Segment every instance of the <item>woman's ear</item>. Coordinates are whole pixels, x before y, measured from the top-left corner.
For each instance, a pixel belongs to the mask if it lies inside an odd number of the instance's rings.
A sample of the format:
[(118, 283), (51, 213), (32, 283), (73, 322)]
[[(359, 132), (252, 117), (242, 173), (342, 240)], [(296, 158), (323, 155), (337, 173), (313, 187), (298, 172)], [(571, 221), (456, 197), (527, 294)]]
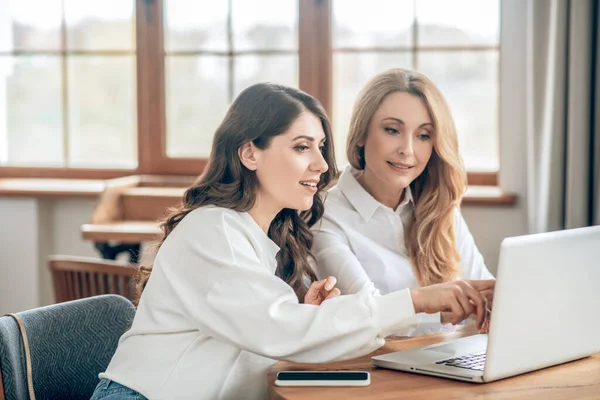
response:
[(248, 170), (255, 171), (257, 168), (257, 148), (252, 142), (248, 142), (238, 148), (238, 155), (242, 163)]

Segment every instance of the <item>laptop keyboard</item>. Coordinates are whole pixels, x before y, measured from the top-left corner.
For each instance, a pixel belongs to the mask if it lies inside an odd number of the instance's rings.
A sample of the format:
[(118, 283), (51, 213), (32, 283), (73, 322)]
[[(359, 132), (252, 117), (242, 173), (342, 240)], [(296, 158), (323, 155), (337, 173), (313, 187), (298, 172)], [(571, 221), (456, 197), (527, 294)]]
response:
[(485, 363), (486, 357), (485, 350), (484, 352), (466, 355), (464, 356), (452, 358), (436, 362), (436, 364), (441, 364), (453, 367), (475, 370), (476, 371), (483, 371)]

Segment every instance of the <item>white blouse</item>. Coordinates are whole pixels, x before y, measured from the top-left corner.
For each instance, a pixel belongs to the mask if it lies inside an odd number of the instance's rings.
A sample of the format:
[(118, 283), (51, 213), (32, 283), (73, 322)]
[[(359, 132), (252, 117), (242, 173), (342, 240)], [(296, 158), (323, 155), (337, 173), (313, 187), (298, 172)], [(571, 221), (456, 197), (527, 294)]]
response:
[[(367, 288), (373, 288), (384, 294), (408, 288), (418, 288), (418, 283), (404, 244), (404, 227), (413, 215), (414, 206), (411, 192), (408, 188), (401, 204), (394, 210), (380, 203), (368, 193), (356, 179), (360, 172), (348, 166), (342, 173), (337, 184), (326, 194), (324, 218), (313, 227), (314, 241), (312, 250), (316, 260), (316, 270), (318, 277), (335, 276), (338, 282), (337, 286), (343, 294), (356, 293)], [(463, 278), (474, 279), (492, 279), (492, 275), (485, 266), (484, 261), (458, 208), (455, 213), (455, 232)], [(442, 328), (439, 313), (430, 315), (418, 314), (419, 328), (396, 333), (406, 335), (413, 335), (439, 332)]]
[(152, 273), (144, 292), (131, 329), (121, 337), (117, 350), (106, 372), (99, 376), (121, 383), (152, 399), (265, 399), (267, 392), (266, 372), (278, 359), (304, 363), (320, 363), (366, 355), (384, 344), (384, 338), (394, 332), (416, 326), (416, 318), (409, 289), (380, 296), (369, 289), (357, 291), (356, 295), (340, 296), (323, 302), (320, 306), (300, 304), (292, 288), (275, 275), (277, 247), (247, 213), (210, 206), (194, 210), (183, 219), (168, 237), (158, 251)]

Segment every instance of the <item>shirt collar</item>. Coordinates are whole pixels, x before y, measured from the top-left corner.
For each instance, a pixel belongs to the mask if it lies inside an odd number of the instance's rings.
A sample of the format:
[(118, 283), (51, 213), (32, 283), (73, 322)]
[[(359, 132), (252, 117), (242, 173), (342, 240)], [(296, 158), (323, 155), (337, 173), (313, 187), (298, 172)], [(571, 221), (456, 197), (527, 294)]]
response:
[(253, 231), (256, 237), (260, 242), (261, 246), (270, 258), (275, 258), (276, 254), (280, 251), (280, 247), (264, 232), (249, 213), (245, 212), (241, 212), (239, 213), (242, 217), (248, 224), (248, 225)]
[(409, 186), (405, 188), (404, 193), (404, 197), (402, 201), (399, 205), (396, 211), (398, 211), (399, 212), (402, 208), (410, 203), (410, 204), (414, 205), (414, 202), (411, 188)]
[[(336, 185), (357, 212), (360, 214), (364, 221), (369, 221), (379, 206), (394, 212), (388, 207), (383, 205), (368, 193), (357, 180), (356, 178), (362, 171), (355, 169), (348, 165), (343, 171)], [(405, 195), (403, 200), (399, 205), (395, 212), (399, 213), (408, 203), (415, 203), (409, 186), (405, 190)]]

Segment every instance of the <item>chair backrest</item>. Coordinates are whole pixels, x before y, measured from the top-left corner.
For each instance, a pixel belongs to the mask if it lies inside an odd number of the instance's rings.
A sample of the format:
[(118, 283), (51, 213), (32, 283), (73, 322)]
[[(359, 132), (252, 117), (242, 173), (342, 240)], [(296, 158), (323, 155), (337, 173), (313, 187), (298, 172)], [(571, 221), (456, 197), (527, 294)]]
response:
[[(121, 296), (113, 295), (102, 295), (48, 306), (17, 313), (23, 322), (27, 334), (31, 357), (33, 383), (36, 399), (89, 399), (98, 383), (98, 373), (105, 371), (117, 347), (119, 338), (131, 325), (135, 312), (132, 303)], [(0, 369), (6, 400), (29, 399), (24, 346), (18, 325), (12, 317), (6, 316), (0, 318)]]
[(65, 256), (53, 256), (48, 258), (48, 266), (52, 274), (56, 303), (105, 294), (118, 294), (134, 301), (137, 293), (132, 279), (139, 269), (140, 266), (125, 262), (85, 257)]

